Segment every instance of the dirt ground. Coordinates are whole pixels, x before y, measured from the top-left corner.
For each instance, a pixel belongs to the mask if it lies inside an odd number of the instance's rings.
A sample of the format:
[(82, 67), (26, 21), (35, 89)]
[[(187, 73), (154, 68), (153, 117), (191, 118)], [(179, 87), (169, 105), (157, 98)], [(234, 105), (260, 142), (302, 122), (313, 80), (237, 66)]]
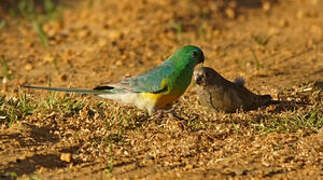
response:
[[(64, 6), (60, 17), (43, 25), (48, 38), (48, 47), (44, 46), (28, 20), (10, 15), (2, 9), (0, 13), (6, 23), (0, 30), (0, 56), (5, 57), (6, 65), (2, 59), (0, 76), (2, 80), (0, 117), (0, 179), (222, 179), (280, 178), (295, 179), (323, 179), (323, 95), (322, 91), (323, 71), (323, 0), (272, 1), (242, 0), (235, 3), (207, 0), (196, 1), (186, 0), (135, 0), (95, 0), (70, 3)], [(228, 114), (221, 112), (209, 112), (199, 105), (193, 84), (173, 106), (174, 118), (165, 113), (160, 117), (154, 115), (150, 117), (144, 112), (130, 106), (123, 106), (111, 101), (88, 96), (20, 89), (23, 84), (59, 87), (92, 88), (103, 82), (115, 82), (127, 76), (135, 75), (159, 64), (178, 48), (189, 43), (201, 47), (206, 57), (204, 66), (210, 66), (230, 80), (238, 76), (245, 77), (247, 87), (258, 94), (269, 94), (281, 103), (253, 111)]]

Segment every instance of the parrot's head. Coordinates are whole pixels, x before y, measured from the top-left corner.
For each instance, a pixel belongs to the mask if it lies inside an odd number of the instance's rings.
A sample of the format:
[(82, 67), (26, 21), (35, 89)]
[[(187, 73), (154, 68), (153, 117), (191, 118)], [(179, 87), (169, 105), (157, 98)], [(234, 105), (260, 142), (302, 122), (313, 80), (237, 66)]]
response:
[(194, 72), (194, 80), (195, 84), (199, 85), (200, 86), (205, 86), (209, 84), (210, 84), (211, 78), (217, 75), (217, 74), (212, 68), (206, 67), (201, 67), (197, 68)]
[(171, 58), (174, 63), (178, 66), (182, 67), (186, 67), (189, 66), (193, 68), (197, 65), (204, 62), (204, 55), (201, 49), (195, 46), (189, 45), (188, 46), (184, 46), (178, 49)]

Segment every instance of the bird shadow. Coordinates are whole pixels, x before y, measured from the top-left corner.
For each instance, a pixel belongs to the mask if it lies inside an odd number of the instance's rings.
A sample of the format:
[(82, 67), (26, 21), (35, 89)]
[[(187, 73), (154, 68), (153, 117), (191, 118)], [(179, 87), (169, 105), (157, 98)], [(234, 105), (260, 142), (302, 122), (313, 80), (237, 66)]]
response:
[[(263, 4), (264, 1), (262, 0), (237, 0), (239, 1), (235, 1), (237, 2), (237, 6), (239, 7), (246, 8), (262, 8)], [(279, 2), (276, 0), (269, 0), (268, 2), (272, 3), (271, 4)]]
[[(59, 140), (58, 136), (52, 133), (50, 128), (45, 126), (46, 127), (38, 127), (34, 125), (24, 123), (22, 124), (23, 128), (22, 130), (18, 129), (19, 132), (8, 133), (4, 132), (0, 134), (0, 141), (3, 141), (10, 140), (14, 139), (19, 142), (19, 144), (23, 147), (27, 147), (36, 146), (42, 143), (47, 142), (55, 143), (59, 141)], [(23, 133), (27, 133), (28, 135), (23, 134)]]
[[(60, 153), (47, 153), (46, 150), (39, 153), (28, 150), (33, 147), (37, 147), (41, 146), (45, 143), (55, 144), (59, 142), (59, 137), (52, 132), (52, 128), (46, 127), (37, 127), (37, 126), (25, 123), (22, 123), (22, 127), (18, 127), (17, 129), (13, 128), (0, 132), (0, 142), (6, 144), (11, 143), (16, 141), (19, 145), (19, 149), (16, 151), (29, 151), (32, 155), (26, 157), (24, 156), (15, 155), (16, 159), (6, 163), (0, 163), (0, 179), (13, 179), (9, 172), (13, 172), (18, 177), (25, 174), (30, 174), (41, 168), (47, 168), (51, 169), (67, 167), (68, 163), (60, 159)], [(80, 147), (80, 145), (73, 146), (61, 149), (58, 149), (59, 152), (64, 153), (76, 153)], [(82, 160), (78, 159), (72, 159), (71, 163), (76, 164), (82, 163)], [(7, 149), (0, 148), (0, 153), (6, 153)]]
[(30, 157), (28, 157), (24, 159), (17, 159), (14, 161), (9, 162), (3, 169), (0, 169), (1, 174), (0, 178), (8, 178), (8, 175), (4, 174), (10, 172), (14, 172), (18, 177), (24, 174), (30, 174), (40, 168), (51, 168), (49, 169), (58, 168), (62, 168), (66, 167), (68, 163), (60, 160), (60, 157), (56, 154), (35, 154)]
[(272, 106), (275, 108), (269, 108), (268, 112), (276, 114), (289, 111), (295, 111), (301, 108), (303, 108), (309, 105), (307, 102), (298, 101), (292, 100), (289, 101), (285, 100), (275, 100), (273, 101), (266, 106)]
[[(57, 153), (39, 154), (34, 153), (32, 156), (24, 158), (17, 158), (16, 160), (12, 161), (5, 165), (5, 167), (0, 169), (0, 171), (2, 175), (0, 175), (0, 179), (3, 178), (9, 178), (10, 175), (4, 173), (13, 172), (18, 176), (18, 177), (25, 174), (30, 174), (41, 168), (53, 169), (58, 168), (63, 168), (67, 167), (70, 163), (61, 160), (60, 158), (60, 154)], [(77, 151), (80, 147), (80, 145), (75, 145), (77, 146), (73, 146), (59, 150), (62, 152), (68, 152), (73, 153)], [(83, 161), (79, 159), (72, 159), (71, 163), (73, 163), (73, 165), (77, 165), (82, 163)]]
[[(217, 0), (216, 3), (220, 11), (224, 13), (225, 10), (229, 7), (236, 7), (238, 11), (237, 12), (238, 14), (242, 14), (245, 12), (242, 10), (247, 9), (258, 9), (263, 8), (265, 0), (238, 0), (234, 1), (230, 0)], [(273, 5), (278, 3), (278, 0), (267, 0), (266, 2)]]

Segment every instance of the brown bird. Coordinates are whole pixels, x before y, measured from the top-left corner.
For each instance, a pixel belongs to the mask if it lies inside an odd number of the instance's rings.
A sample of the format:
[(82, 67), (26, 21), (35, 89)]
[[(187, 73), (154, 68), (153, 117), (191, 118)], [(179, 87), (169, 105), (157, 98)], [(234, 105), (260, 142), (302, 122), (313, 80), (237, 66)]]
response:
[(197, 87), (197, 93), (199, 97), (201, 104), (210, 108), (218, 111), (231, 112), (235, 112), (239, 109), (246, 111), (256, 109), (261, 106), (267, 105), (271, 103), (272, 99), (270, 95), (257, 95), (253, 93), (243, 86), (245, 82), (243, 78), (238, 78), (233, 82), (231, 82), (222, 77), (221, 75), (211, 68), (207, 67), (200, 67), (194, 71), (194, 80)]

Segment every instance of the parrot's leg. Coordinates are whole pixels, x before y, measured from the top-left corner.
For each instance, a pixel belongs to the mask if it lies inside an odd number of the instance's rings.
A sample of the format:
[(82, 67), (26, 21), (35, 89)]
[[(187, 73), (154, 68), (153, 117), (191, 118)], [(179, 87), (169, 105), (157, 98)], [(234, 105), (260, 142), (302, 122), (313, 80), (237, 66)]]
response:
[(155, 108), (151, 107), (152, 108), (147, 108), (146, 106), (146, 109), (148, 113), (149, 117), (150, 116), (155, 112), (156, 112)]

